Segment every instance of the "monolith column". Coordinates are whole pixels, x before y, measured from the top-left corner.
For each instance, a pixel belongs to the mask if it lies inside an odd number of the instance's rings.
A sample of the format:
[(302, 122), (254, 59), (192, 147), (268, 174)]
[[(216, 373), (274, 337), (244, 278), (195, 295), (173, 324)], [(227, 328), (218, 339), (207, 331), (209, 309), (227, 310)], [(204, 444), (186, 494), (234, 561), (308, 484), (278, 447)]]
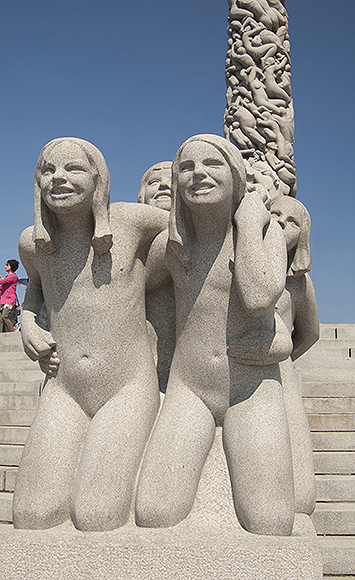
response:
[(295, 197), (297, 188), (293, 147), (294, 135), (294, 118), (291, 83), (290, 45), (288, 31), (288, 17), (285, 6), (287, 0), (228, 0), (230, 5), (227, 31), (229, 36), (226, 66), (227, 101), (224, 118), (224, 129), (225, 137), (236, 145), (241, 151), (246, 163), (249, 180), (265, 184), (272, 198), (281, 193)]

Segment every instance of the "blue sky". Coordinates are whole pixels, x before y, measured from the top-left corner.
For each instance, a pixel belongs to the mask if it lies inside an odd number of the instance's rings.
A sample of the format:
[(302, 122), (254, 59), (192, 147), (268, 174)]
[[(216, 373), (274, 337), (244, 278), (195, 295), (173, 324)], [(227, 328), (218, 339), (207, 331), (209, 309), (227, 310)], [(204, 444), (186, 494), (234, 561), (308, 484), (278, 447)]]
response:
[[(178, 0), (174, 2), (159, 0), (124, 2), (120, 0), (61, 0), (18, 0), (2, 2), (1, 41), (2, 46), (0, 136), (2, 222), (0, 230), (0, 250), (2, 263), (17, 256), (17, 241), (22, 230), (33, 223), (33, 178), (36, 161), (43, 144), (60, 135), (81, 137), (94, 143), (105, 155), (111, 175), (111, 201), (136, 201), (140, 177), (149, 166), (158, 161), (172, 159), (180, 144), (191, 135), (201, 133), (223, 134), (223, 114), (225, 102), (224, 64), (227, 43), (226, 22), (228, 11), (228, 0)], [(295, 156), (298, 172), (298, 197), (308, 208), (312, 217), (312, 271), (321, 323), (355, 323), (355, 259), (355, 195), (354, 184), (355, 78), (354, 74), (355, 38), (353, 27), (355, 12), (355, 0), (288, 0), (292, 66), (292, 81), (296, 123)], [(22, 267), (19, 276), (26, 275)]]

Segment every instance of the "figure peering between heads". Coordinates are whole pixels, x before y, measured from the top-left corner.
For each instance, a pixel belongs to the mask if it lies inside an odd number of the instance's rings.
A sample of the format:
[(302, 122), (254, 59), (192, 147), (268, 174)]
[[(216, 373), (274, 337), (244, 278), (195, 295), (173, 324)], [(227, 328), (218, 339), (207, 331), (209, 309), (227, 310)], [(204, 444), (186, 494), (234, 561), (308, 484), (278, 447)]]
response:
[(143, 175), (139, 183), (138, 203), (144, 203), (164, 210), (169, 211), (171, 207), (171, 170), (172, 162), (168, 161), (157, 163), (150, 167)]

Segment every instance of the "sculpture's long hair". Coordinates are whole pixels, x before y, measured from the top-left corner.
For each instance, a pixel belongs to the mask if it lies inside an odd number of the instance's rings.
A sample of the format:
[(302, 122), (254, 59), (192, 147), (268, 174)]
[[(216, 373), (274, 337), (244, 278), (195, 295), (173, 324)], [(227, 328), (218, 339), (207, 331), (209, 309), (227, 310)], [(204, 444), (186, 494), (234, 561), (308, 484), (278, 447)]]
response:
[(300, 229), (300, 233), (298, 241), (295, 247), (288, 252), (288, 266), (287, 277), (299, 278), (300, 277), (311, 269), (311, 256), (309, 240), (311, 229), (311, 219), (308, 211), (304, 205), (298, 200), (289, 196), (281, 196), (273, 201), (271, 208), (282, 207), (282, 201), (286, 199), (300, 208), (302, 217), (301, 222), (299, 225)]
[(233, 182), (232, 206), (232, 215), (233, 215), (245, 193), (246, 181), (245, 166), (241, 155), (238, 149), (230, 142), (220, 136), (211, 134), (202, 134), (191, 137), (183, 143), (175, 155), (172, 166), (172, 203), (170, 212), (169, 229), (168, 255), (177, 257), (184, 266), (188, 267), (192, 264), (190, 256), (190, 243), (193, 233), (193, 228), (191, 214), (188, 207), (181, 198), (180, 192), (178, 190), (178, 179), (180, 160), (181, 154), (186, 145), (192, 142), (201, 141), (212, 145), (220, 152), (227, 162), (231, 170)]
[(92, 239), (92, 245), (96, 254), (101, 255), (107, 252), (112, 247), (112, 235), (109, 224), (110, 182), (110, 175), (104, 158), (101, 152), (92, 144), (82, 139), (71, 137), (53, 139), (43, 147), (39, 156), (35, 171), (34, 198), (34, 216), (33, 241), (48, 253), (54, 253), (56, 250), (53, 240), (53, 232), (55, 225), (55, 218), (53, 213), (44, 202), (41, 195), (40, 182), (41, 171), (45, 153), (47, 153), (60, 144), (67, 142), (77, 144), (85, 154), (92, 169), (94, 180), (96, 185), (93, 200), (92, 210), (94, 221), (94, 231)]
[(156, 169), (171, 169), (172, 163), (171, 161), (165, 161), (163, 162), (157, 163), (150, 167), (143, 175), (140, 181), (139, 186), (139, 191), (137, 201), (144, 204), (146, 203), (145, 191), (145, 187), (152, 173)]

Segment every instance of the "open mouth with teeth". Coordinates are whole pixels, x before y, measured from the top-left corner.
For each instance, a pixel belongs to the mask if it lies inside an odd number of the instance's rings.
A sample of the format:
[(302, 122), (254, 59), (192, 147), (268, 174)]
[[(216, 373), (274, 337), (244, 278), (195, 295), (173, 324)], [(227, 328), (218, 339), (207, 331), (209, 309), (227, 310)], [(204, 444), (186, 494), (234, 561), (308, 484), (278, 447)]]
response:
[(75, 192), (72, 188), (64, 187), (55, 187), (57, 188), (53, 188), (50, 190), (50, 194), (54, 197), (61, 199), (63, 199), (69, 196)]
[(158, 192), (158, 193), (154, 195), (154, 199), (162, 199), (160, 198), (167, 199), (171, 199), (171, 193), (166, 191), (162, 192)]
[(215, 185), (211, 183), (207, 182), (202, 182), (204, 183), (200, 183), (194, 184), (190, 189), (190, 193), (200, 195), (207, 194), (212, 190), (214, 189)]

